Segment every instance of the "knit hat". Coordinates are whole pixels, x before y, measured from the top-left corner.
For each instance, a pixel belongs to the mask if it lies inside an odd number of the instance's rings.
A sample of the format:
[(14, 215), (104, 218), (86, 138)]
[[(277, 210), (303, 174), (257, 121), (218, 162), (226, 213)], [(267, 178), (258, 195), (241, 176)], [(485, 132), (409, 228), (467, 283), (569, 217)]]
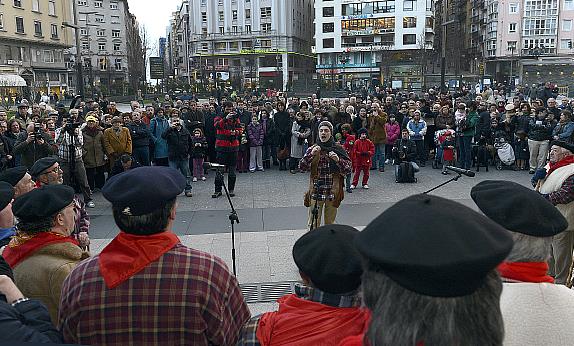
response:
[(366, 128), (362, 128), (360, 129), (359, 129), (357, 133), (358, 133), (359, 136), (363, 134), (363, 133), (367, 134), (368, 137), (368, 130)]
[(320, 128), (324, 126), (326, 126), (330, 128), (331, 133), (333, 133), (333, 126), (331, 122), (327, 121), (323, 121), (319, 124), (318, 128)]

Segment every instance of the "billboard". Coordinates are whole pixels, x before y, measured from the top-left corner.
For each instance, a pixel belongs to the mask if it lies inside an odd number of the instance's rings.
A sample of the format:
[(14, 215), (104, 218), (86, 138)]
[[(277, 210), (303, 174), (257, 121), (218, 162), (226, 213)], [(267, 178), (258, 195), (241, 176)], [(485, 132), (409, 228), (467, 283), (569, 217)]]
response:
[(151, 57), (149, 58), (150, 68), (150, 79), (163, 79), (164, 77), (164, 63), (163, 58), (159, 57)]

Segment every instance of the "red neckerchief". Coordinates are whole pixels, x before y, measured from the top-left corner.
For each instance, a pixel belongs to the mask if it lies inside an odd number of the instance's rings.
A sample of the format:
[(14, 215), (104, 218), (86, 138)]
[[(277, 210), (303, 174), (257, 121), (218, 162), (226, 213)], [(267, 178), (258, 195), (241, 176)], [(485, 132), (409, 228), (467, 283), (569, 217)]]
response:
[(545, 262), (504, 262), (497, 267), (502, 278), (507, 282), (525, 282), (538, 283), (543, 282), (554, 283), (554, 279), (550, 276), (547, 275), (549, 265)]
[(574, 163), (574, 155), (570, 155), (555, 163), (554, 164), (550, 162), (550, 168), (546, 176), (547, 177), (554, 171), (557, 169), (568, 165)]
[(178, 237), (174, 234), (170, 232), (164, 232), (152, 235), (141, 236), (120, 232), (101, 252), (99, 256), (99, 264), (101, 273), (108, 288), (113, 288), (119, 285), (143, 269), (149, 264), (154, 262), (180, 242)]
[(59, 234), (50, 232), (43, 232), (33, 235), (28, 235), (21, 232), (17, 232), (3, 252), (2, 255), (8, 264), (13, 268), (21, 262), (32, 255), (37, 251), (46, 246), (58, 243), (70, 243), (79, 246), (79, 243), (73, 238)]

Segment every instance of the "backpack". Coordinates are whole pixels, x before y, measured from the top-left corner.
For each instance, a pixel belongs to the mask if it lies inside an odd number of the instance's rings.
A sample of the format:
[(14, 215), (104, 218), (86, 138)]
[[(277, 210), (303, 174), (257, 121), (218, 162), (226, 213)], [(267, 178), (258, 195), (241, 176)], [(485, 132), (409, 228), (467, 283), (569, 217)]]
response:
[(402, 162), (397, 166), (395, 174), (396, 182), (397, 183), (413, 183), (417, 181), (417, 180), (414, 175), (415, 174), (414, 169), (411, 163), (409, 162)]

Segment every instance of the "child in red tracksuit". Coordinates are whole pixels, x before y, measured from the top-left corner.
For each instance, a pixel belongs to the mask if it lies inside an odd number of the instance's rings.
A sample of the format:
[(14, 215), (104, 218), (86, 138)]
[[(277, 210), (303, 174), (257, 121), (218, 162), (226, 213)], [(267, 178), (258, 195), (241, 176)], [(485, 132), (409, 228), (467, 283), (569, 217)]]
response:
[(358, 132), (359, 139), (356, 140), (353, 150), (354, 154), (354, 175), (353, 182), (350, 188), (354, 189), (358, 185), (358, 181), (361, 171), (363, 171), (363, 176), (362, 185), (364, 189), (368, 189), (369, 172), (372, 162), (372, 158), (374, 154), (375, 150), (374, 144), (367, 137), (368, 133), (365, 128), (361, 128)]
[[(353, 154), (354, 155), (353, 149), (355, 140), (355, 136), (351, 134), (351, 126), (348, 124), (343, 124), (341, 127), (341, 138), (339, 142), (343, 147), (346, 151), (351, 159), (354, 164)], [(346, 174), (346, 179), (345, 184), (347, 193), (352, 193), (351, 184), (351, 177), (352, 173)]]

